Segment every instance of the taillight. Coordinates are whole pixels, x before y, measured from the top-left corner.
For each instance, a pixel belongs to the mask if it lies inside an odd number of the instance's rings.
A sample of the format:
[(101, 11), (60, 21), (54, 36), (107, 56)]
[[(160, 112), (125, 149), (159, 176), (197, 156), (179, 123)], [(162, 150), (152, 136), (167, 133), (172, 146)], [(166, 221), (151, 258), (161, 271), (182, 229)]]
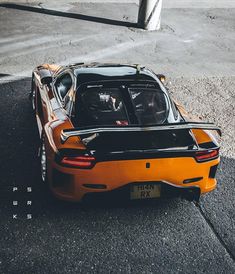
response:
[(66, 156), (62, 158), (61, 163), (61, 164), (69, 167), (82, 168), (90, 168), (94, 166), (95, 162), (95, 158), (91, 156), (80, 156), (70, 157)]
[(219, 149), (213, 149), (215, 150), (209, 149), (211, 150), (198, 151), (196, 152), (195, 157), (198, 162), (201, 162), (210, 160), (218, 157), (219, 153)]

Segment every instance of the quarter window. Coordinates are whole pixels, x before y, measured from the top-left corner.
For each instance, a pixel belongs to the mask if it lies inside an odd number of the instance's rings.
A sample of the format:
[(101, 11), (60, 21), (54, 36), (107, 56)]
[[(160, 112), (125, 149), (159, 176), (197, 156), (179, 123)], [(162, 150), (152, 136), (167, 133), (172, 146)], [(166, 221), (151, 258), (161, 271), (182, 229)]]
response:
[(63, 75), (56, 80), (55, 87), (57, 91), (58, 94), (62, 100), (64, 99), (70, 89), (71, 89), (72, 85), (72, 79), (70, 75), (71, 74), (65, 74)]

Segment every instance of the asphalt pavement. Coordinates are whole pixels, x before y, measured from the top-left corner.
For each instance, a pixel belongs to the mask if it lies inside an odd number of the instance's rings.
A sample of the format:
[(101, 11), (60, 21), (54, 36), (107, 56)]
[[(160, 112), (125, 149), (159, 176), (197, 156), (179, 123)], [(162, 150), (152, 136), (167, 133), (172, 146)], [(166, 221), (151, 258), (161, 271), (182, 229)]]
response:
[[(235, 99), (234, 95), (235, 79), (234, 21), (235, 9), (226, 7), (217, 9), (209, 8), (167, 8), (163, 10), (161, 32), (148, 32), (135, 28), (138, 8), (136, 1), (121, 2), (83, 1), (78, 2), (62, 1), (58, 9), (52, 9), (52, 2), (18, 1), (11, 5), (8, 1), (0, 1), (0, 112), (1, 116), (0, 143), (1, 156), (0, 161), (0, 273), (235, 273), (235, 135)], [(201, 116), (204, 120), (214, 122), (222, 128), (223, 136), (221, 143), (221, 164), (217, 174), (218, 186), (215, 191), (202, 197), (198, 206), (193, 203), (179, 199), (130, 203), (121, 201), (117, 203), (103, 202), (98, 201), (91, 204), (76, 204), (57, 201), (48, 193), (40, 181), (37, 153), (39, 140), (36, 124), (28, 98), (31, 71), (36, 65), (47, 62), (64, 64), (78, 61), (108, 61), (130, 63), (141, 63), (167, 76), (167, 85), (173, 97), (180, 101), (191, 113)], [(13, 187), (18, 187), (18, 191), (12, 192)], [(32, 205), (27, 205), (27, 201), (32, 201)], [(12, 205), (17, 200), (18, 206)], [(17, 219), (13, 219), (13, 215), (17, 215)]]

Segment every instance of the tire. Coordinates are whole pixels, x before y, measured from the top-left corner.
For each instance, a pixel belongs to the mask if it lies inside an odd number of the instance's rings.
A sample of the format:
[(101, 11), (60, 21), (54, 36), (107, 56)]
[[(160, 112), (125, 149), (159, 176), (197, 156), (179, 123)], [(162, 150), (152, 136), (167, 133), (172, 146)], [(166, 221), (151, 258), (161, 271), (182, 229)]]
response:
[(39, 154), (40, 170), (40, 174), (42, 185), (41, 183), (41, 188), (43, 191), (44, 198), (47, 202), (52, 203), (50, 202), (55, 202), (56, 200), (49, 186), (47, 171), (47, 160), (45, 148), (45, 138), (43, 134), (42, 133), (41, 144), (39, 150)]
[(36, 97), (35, 85), (34, 78), (32, 78), (31, 91), (29, 95), (29, 98), (31, 102), (32, 108), (35, 113), (36, 110), (36, 105), (35, 98), (36, 100), (35, 96)]
[(43, 183), (47, 184), (47, 161), (45, 145), (45, 141), (44, 141), (45, 139), (43, 135), (42, 134), (40, 149), (39, 155), (40, 165), (40, 171), (41, 179)]

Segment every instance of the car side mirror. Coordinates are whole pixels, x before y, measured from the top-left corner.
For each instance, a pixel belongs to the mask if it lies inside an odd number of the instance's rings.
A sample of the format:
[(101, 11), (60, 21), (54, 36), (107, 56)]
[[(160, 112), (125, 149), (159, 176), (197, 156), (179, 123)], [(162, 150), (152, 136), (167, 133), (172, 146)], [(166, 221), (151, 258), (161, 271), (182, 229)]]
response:
[(50, 85), (52, 82), (52, 77), (50, 76), (46, 76), (48, 77), (44, 77), (41, 79), (41, 83), (44, 85)]
[(165, 75), (161, 74), (157, 74), (158, 79), (163, 83), (164, 83), (166, 79)]
[(41, 82), (43, 85), (47, 85), (49, 86), (52, 82), (52, 76), (50, 71), (46, 69), (42, 68), (44, 69), (40, 69), (39, 72)]

